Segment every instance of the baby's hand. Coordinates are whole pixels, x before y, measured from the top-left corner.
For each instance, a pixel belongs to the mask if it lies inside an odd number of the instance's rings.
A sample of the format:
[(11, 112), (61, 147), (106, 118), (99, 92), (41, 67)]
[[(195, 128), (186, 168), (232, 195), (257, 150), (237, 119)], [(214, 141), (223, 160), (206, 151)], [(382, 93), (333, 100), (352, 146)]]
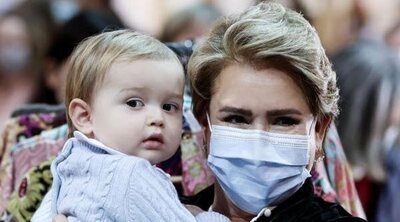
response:
[(195, 216), (202, 212), (204, 212), (204, 210), (203, 210), (197, 206), (193, 205), (184, 205), (189, 211), (191, 214)]
[(52, 221), (53, 222), (68, 222), (67, 218), (63, 215), (62, 214), (58, 214), (60, 215), (55, 216)]

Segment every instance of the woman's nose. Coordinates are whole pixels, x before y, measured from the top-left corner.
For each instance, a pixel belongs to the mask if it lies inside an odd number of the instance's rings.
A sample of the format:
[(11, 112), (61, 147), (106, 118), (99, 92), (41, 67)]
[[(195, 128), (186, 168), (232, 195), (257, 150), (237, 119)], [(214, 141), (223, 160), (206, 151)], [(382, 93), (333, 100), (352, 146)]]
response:
[(265, 131), (267, 131), (268, 133), (269, 129), (270, 131), (269, 126), (267, 121), (255, 121), (255, 122), (252, 127), (252, 129), (260, 130)]

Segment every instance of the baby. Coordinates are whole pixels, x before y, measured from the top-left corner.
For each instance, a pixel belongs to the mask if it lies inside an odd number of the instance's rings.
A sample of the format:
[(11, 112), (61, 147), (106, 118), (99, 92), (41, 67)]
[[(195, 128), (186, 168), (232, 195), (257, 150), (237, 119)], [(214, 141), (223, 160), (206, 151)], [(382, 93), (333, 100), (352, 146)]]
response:
[[(193, 216), (180, 202), (168, 175), (153, 165), (169, 158), (175, 153), (181, 140), (184, 75), (182, 66), (175, 54), (156, 39), (127, 30), (121, 30), (101, 34), (90, 38), (79, 45), (71, 57), (67, 76), (65, 100), (67, 111), (67, 118), (70, 135), (62, 151), (52, 164), (53, 183), (51, 197), (51, 213), (50, 217), (60, 214), (66, 215), (69, 221), (228, 221), (227, 217), (214, 212), (203, 212)], [(46, 214), (46, 200), (34, 216), (33, 221), (43, 219), (40, 215)]]

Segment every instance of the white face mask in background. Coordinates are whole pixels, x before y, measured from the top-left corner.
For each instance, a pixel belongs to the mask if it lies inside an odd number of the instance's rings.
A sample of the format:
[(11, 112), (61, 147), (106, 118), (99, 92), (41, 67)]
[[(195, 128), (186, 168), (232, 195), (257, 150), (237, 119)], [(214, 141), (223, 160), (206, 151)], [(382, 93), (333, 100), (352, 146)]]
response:
[(228, 198), (239, 208), (251, 214), (256, 214), (265, 207), (275, 206), (292, 195), (303, 185), (305, 180), (310, 177), (310, 173), (306, 168), (309, 162), (310, 156), (310, 135), (297, 135), (270, 133), (265, 131), (244, 129), (215, 125), (212, 125), (208, 161), (210, 167)]
[(13, 75), (27, 68), (30, 62), (30, 58), (31, 54), (30, 50), (25, 46), (21, 45), (13, 44), (11, 45), (4, 45), (0, 47), (0, 68), (2, 75)]

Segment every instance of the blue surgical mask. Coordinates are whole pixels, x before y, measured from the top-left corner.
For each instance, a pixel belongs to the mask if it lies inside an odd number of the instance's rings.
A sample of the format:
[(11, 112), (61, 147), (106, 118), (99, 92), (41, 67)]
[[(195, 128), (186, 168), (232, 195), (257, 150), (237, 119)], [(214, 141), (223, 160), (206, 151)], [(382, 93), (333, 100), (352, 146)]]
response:
[(310, 177), (310, 173), (306, 168), (309, 162), (310, 156), (310, 139), (309, 135), (294, 135), (271, 133), (259, 130), (240, 129), (226, 126), (213, 125), (211, 133), (208, 161), (210, 167), (227, 197), (238, 207), (244, 211), (252, 214), (256, 214), (264, 208), (277, 205), (292, 195), (303, 185), (305, 180)]

